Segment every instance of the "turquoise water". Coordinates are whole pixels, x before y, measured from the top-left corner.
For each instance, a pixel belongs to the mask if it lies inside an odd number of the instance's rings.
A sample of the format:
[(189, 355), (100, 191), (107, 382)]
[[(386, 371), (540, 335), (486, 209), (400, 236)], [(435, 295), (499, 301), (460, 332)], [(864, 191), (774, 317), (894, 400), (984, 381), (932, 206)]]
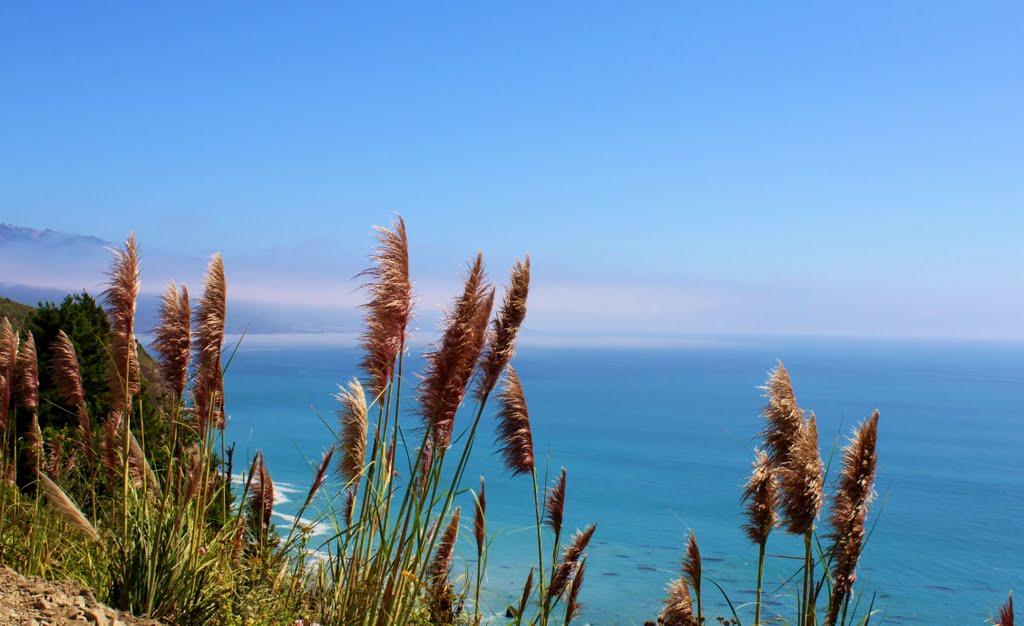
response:
[[(760, 384), (777, 357), (786, 361), (803, 407), (816, 411), (825, 454), (875, 407), (881, 411), (877, 500), (871, 520), (878, 520), (859, 570), (865, 605), (874, 596), (878, 623), (923, 624), (982, 624), (1011, 588), (1024, 589), (1024, 345), (893, 341), (744, 339), (703, 342), (673, 349), (568, 349), (523, 347), (516, 361), (529, 399), (539, 462), (553, 474), (563, 465), (569, 470), (566, 527), (600, 524), (590, 551), (581, 624), (635, 624), (656, 616), (665, 583), (676, 574), (686, 532), (695, 530), (705, 558), (705, 570), (739, 605), (753, 599), (755, 550), (742, 535), (739, 498), (759, 430)], [(228, 377), (229, 436), (238, 441), (239, 455), (262, 448), (287, 501), (278, 503), (279, 523), (294, 510), (310, 480), (310, 465), (331, 440), (320, 416), (333, 422), (331, 392), (357, 371), (358, 351), (332, 341), (247, 338), (230, 366)], [(492, 454), (493, 423), (490, 415), (466, 481), (473, 486), (481, 473), (488, 479), (488, 526), (495, 535), (488, 568), (486, 601), (498, 613), (516, 596), (535, 554), (529, 478), (509, 478)], [(773, 591), (796, 567), (797, 543), (777, 532), (769, 544), (768, 591)], [(727, 611), (718, 591), (706, 584), (705, 601), (717, 615)], [(770, 609), (782, 610), (793, 601), (787, 589), (771, 594)], [(752, 610), (744, 606), (740, 612), (749, 624)], [(460, 502), (468, 512), (472, 504), (468, 496)]]

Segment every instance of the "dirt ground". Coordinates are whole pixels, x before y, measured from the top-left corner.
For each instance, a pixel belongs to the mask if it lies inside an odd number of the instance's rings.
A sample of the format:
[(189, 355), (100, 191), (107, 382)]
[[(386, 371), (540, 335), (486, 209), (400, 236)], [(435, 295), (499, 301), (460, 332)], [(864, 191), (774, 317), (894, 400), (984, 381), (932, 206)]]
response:
[(57, 626), (62, 625), (93, 626), (160, 626), (159, 622), (136, 618), (128, 614), (116, 611), (97, 602), (92, 592), (73, 582), (54, 583), (33, 577), (24, 577), (7, 567), (0, 567), (0, 624), (15, 626)]

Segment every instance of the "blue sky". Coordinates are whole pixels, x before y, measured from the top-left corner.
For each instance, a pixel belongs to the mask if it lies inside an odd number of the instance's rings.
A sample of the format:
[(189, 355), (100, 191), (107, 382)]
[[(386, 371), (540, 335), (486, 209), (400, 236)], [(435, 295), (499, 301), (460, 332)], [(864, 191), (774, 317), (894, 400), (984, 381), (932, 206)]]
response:
[(5, 4), (0, 13), (0, 221), (118, 239), (133, 228), (150, 251), (196, 257), (222, 249), (250, 297), (348, 305), (323, 294), (341, 292), (367, 252), (370, 226), (400, 211), (409, 223), (425, 306), (438, 307), (465, 257), (483, 248), (497, 278), (516, 255), (530, 251), (537, 267), (537, 327), (550, 332), (639, 333), (781, 333), (1024, 338), (1024, 41), (1021, 3), (889, 3), (735, 6), (677, 3), (443, 3), (346, 6), (318, 4)]

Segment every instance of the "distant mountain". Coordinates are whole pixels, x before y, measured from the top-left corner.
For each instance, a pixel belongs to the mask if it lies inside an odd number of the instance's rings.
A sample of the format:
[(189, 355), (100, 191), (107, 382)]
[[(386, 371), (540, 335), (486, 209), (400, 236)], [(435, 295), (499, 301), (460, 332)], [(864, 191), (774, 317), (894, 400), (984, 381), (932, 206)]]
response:
[(0, 223), (0, 246), (8, 244), (30, 243), (35, 245), (56, 246), (67, 248), (82, 246), (89, 248), (104, 248), (113, 244), (94, 236), (65, 233), (49, 229), (38, 229), (19, 226), (7, 223)]
[[(26, 227), (3, 223), (0, 227), (0, 296), (30, 306), (47, 301), (58, 302), (71, 293), (87, 291), (98, 298), (105, 287), (107, 269), (111, 259), (110, 249), (119, 245), (94, 236)], [(240, 296), (247, 282), (252, 285), (255, 273), (229, 263), (228, 332), (301, 333), (332, 331), (349, 332), (359, 328), (359, 313), (354, 309), (306, 306), (285, 302), (248, 300)], [(171, 279), (190, 286), (194, 299), (199, 296), (206, 260), (198, 256), (188, 256), (175, 252), (169, 254), (143, 247), (142, 291), (138, 303), (136, 325), (139, 333), (147, 333), (156, 326), (160, 290)]]

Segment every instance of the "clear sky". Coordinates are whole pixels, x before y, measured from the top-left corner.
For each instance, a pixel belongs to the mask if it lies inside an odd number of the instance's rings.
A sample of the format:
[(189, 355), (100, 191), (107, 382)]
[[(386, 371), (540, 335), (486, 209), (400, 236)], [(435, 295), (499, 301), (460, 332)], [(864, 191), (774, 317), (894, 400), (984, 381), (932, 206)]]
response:
[(722, 3), (330, 3), (5, 3), (0, 10), (0, 221), (119, 240), (132, 229), (150, 250), (197, 257), (217, 248), (252, 284), (264, 297), (313, 301), (342, 289), (369, 249), (369, 227), (400, 211), (409, 223), (417, 275), (428, 294), (477, 249), (485, 250), (497, 278), (516, 255), (532, 253), (536, 268), (538, 328), (603, 333), (761, 332), (1024, 338), (1024, 3), (767, 3), (726, 6)]

